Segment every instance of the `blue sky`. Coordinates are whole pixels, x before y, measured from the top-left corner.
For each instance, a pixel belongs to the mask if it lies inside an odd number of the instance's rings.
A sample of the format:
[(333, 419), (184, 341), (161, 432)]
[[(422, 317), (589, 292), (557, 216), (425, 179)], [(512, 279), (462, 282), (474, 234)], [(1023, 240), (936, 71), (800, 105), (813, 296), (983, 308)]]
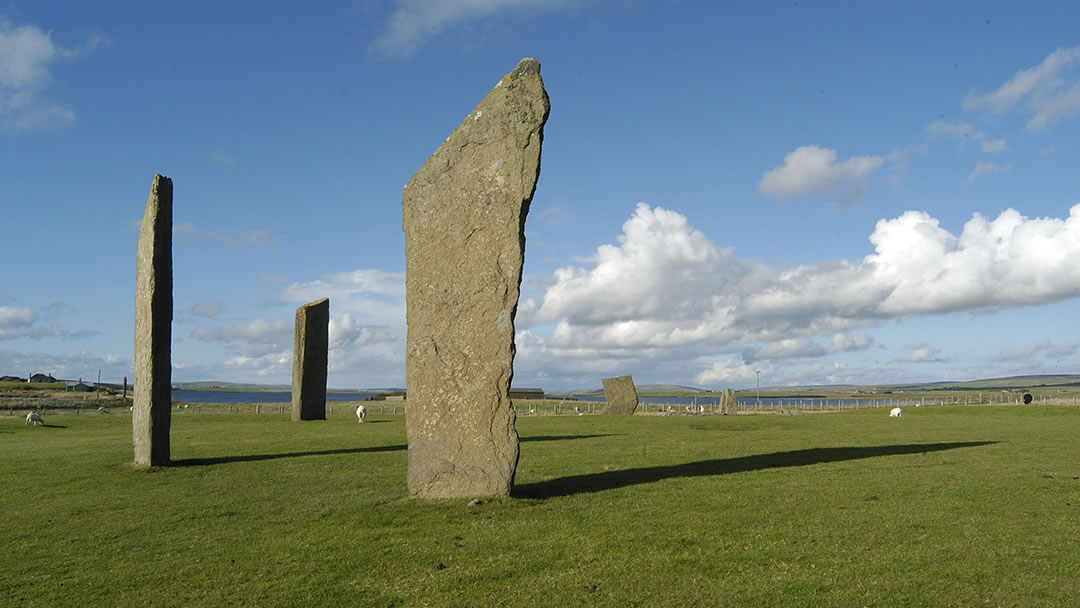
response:
[(0, 375), (38, 373), (116, 381), (132, 374), (134, 267), (138, 225), (155, 172), (174, 179), (174, 381), (289, 382), (295, 307), (321, 297), (331, 297), (330, 387), (376, 387), (404, 385), (404, 239), (401, 229), (401, 187), (495, 83), (523, 57), (539, 58), (552, 109), (545, 131), (541, 174), (526, 225), (526, 264), (517, 324), (516, 385), (560, 389), (597, 387), (602, 376), (633, 374), (636, 382), (738, 388), (775, 385), (959, 380), (1019, 374), (1080, 372), (1080, 206), (1080, 35), (1077, 3), (797, 2), (730, 3), (627, 0), (360, 0), (317, 3), (79, 3), (0, 1), (0, 260)]

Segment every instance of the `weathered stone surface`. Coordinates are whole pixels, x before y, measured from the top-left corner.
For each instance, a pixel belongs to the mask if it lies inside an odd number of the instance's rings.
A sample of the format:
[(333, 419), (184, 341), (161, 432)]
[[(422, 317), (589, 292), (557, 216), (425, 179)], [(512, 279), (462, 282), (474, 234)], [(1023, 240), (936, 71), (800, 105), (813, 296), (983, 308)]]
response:
[(328, 345), (329, 299), (324, 298), (301, 306), (296, 309), (294, 332), (294, 355), (292, 375), (292, 420), (326, 420), (326, 393), (328, 362)]
[(513, 374), (514, 326), (524, 254), (524, 223), (539, 173), (543, 127), (550, 109), (537, 60), (525, 59), (498, 83), (409, 181), (403, 191), (403, 228), (406, 236), (407, 376), (408, 488), (412, 497), (437, 498), (507, 495), (512, 487), (519, 449), (509, 390)]
[(601, 379), (607, 404), (602, 414), (633, 415), (638, 405), (638, 399), (635, 387), (631, 376), (623, 376)]
[(157, 174), (152, 184), (138, 238), (136, 270), (134, 362), (134, 398), (132, 414), (134, 458), (135, 464), (145, 466), (168, 465), (170, 460), (171, 390), (171, 325), (173, 309), (172, 286), (172, 229), (173, 185), (169, 178)]
[(734, 389), (725, 389), (721, 394), (720, 413), (726, 415), (733, 415), (737, 413), (738, 409), (737, 402)]

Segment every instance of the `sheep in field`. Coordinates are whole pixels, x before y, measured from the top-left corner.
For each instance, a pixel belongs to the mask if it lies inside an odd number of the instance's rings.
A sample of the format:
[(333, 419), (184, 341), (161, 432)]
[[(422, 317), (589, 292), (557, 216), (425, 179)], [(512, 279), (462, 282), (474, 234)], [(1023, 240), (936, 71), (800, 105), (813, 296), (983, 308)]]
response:
[(889, 416), (892, 417), (899, 417), (902, 415), (902, 411), (900, 407), (894, 407), (890, 412)]
[(32, 424), (36, 426), (44, 424), (43, 416), (36, 411), (32, 411), (27, 414), (26, 419), (26, 424)]
[(362, 424), (363, 423), (367, 413), (367, 409), (364, 405), (360, 405), (357, 407), (356, 414), (358, 419), (358, 423)]

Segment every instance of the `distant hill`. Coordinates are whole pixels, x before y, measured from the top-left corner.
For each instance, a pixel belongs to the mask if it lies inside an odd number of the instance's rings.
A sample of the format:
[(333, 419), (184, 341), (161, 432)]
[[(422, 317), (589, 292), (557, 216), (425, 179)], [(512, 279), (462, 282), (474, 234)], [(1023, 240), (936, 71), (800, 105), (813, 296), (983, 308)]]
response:
[[(246, 391), (253, 392), (264, 391), (291, 391), (292, 385), (272, 384), (239, 383), (219, 381), (196, 381), (194, 382), (176, 382), (172, 384), (175, 389), (186, 390)], [(348, 388), (327, 388), (328, 392), (356, 392), (387, 393), (404, 391), (404, 388), (362, 388), (358, 389)]]

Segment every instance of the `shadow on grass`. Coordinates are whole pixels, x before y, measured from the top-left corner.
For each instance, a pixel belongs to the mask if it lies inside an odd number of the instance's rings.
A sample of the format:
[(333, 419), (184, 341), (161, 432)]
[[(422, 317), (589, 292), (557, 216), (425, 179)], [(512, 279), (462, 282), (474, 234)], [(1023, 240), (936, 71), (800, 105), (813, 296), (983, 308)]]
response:
[[(309, 451), (285, 453), (244, 455), (201, 458), (178, 459), (172, 461), (170, 466), (184, 467), (193, 466), (204, 466), (240, 462), (253, 462), (285, 458), (314, 456), (385, 452), (406, 450), (408, 445), (392, 445), (357, 448), (346, 448), (330, 450)], [(540, 436), (520, 438), (521, 442), (534, 441), (550, 441), (576, 439), (582, 439), (608, 436), (603, 434), (595, 434), (591, 435)]]
[(578, 439), (583, 439), (604, 437), (613, 436), (613, 434), (588, 434), (584, 435), (547, 435), (541, 436), (519, 437), (519, 442), (546, 441), (554, 441)]
[(692, 462), (683, 464), (629, 469), (563, 477), (547, 481), (514, 486), (512, 495), (519, 498), (535, 498), (542, 499), (603, 491), (672, 478), (707, 476), (753, 471), (773, 468), (792, 467), (886, 456), (925, 453), (962, 448), (983, 446), (998, 443), (991, 441), (941, 443), (856, 447), (816, 448), (739, 457)]
[(407, 445), (392, 445), (388, 446), (377, 446), (361, 448), (346, 448), (340, 449), (284, 453), (229, 456), (201, 458), (178, 459), (171, 462), (170, 466), (184, 467), (189, 466), (201, 466), (241, 462), (252, 462), (297, 457), (381, 452), (405, 450)]

